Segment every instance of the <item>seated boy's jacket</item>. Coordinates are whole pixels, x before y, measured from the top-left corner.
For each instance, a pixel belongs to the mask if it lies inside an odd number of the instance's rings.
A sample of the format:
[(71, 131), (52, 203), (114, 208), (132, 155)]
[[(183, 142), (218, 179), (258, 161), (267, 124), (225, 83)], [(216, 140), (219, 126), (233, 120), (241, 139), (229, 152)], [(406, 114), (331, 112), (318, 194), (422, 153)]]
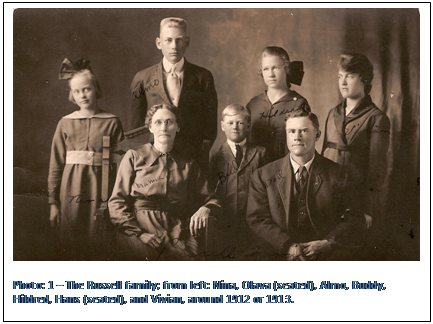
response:
[(232, 215), (241, 214), (245, 217), (248, 198), (248, 192), (251, 175), (255, 170), (265, 165), (269, 162), (269, 158), (265, 148), (254, 144), (247, 141), (244, 156), (240, 166), (238, 167), (234, 156), (226, 140), (220, 149), (210, 156), (210, 170), (208, 178), (211, 189), (215, 191), (223, 206), (224, 211)]

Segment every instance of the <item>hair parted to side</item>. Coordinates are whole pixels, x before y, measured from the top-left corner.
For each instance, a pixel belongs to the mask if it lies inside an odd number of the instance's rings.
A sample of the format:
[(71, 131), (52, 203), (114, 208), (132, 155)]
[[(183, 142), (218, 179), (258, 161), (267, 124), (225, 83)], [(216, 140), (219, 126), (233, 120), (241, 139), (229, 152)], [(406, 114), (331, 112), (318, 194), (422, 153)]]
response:
[(373, 79), (374, 75), (373, 71), (373, 67), (372, 65), (366, 56), (360, 53), (343, 53), (340, 57), (338, 64), (338, 68), (342, 70), (347, 72), (359, 74), (361, 80), (364, 84), (364, 92), (367, 96), (370, 92), (372, 87), (371, 83)]
[(261, 62), (264, 57), (271, 56), (276, 56), (280, 58), (283, 62), (283, 65), (286, 72), (286, 82), (289, 89), (290, 89), (291, 85), (290, 80), (289, 82), (290, 63), (290, 59), (288, 54), (283, 48), (275, 46), (266, 46), (261, 52), (259, 58), (259, 62), (260, 74), (263, 78)]
[(75, 77), (80, 76), (87, 76), (91, 81), (95, 89), (97, 99), (101, 98), (102, 94), (100, 86), (98, 81), (90, 69), (85, 69), (84, 70), (80, 70), (73, 74), (73, 76), (68, 80), (69, 90), (69, 99), (72, 103), (76, 104), (75, 100), (74, 100), (71, 88), (71, 82)]
[(168, 17), (170, 18), (165, 18), (161, 20), (160, 27), (160, 34), (162, 29), (162, 28), (166, 26), (170, 27), (174, 27), (182, 29), (186, 34), (187, 30), (187, 24), (185, 20), (181, 18), (173, 17)]
[(164, 104), (166, 103), (162, 104), (158, 104), (151, 107), (148, 111), (145, 120), (145, 127), (150, 128), (152, 121), (152, 119), (156, 112), (161, 109), (166, 109), (173, 113), (175, 115), (176, 121), (180, 129), (183, 123), (182, 118), (180, 114), (180, 110), (177, 107), (170, 104)]
[(229, 105), (223, 109), (222, 114), (222, 120), (224, 120), (224, 117), (229, 115), (229, 113), (231, 110), (236, 112), (244, 116), (246, 121), (249, 123), (251, 122), (251, 113), (249, 109), (242, 106), (243, 105), (237, 104), (231, 104)]
[(296, 109), (286, 113), (285, 121), (286, 123), (289, 119), (301, 117), (308, 117), (308, 118), (312, 123), (316, 130), (317, 131), (321, 130), (320, 129), (318, 118), (315, 114), (311, 112), (307, 112), (307, 111), (301, 108), (302, 109)]

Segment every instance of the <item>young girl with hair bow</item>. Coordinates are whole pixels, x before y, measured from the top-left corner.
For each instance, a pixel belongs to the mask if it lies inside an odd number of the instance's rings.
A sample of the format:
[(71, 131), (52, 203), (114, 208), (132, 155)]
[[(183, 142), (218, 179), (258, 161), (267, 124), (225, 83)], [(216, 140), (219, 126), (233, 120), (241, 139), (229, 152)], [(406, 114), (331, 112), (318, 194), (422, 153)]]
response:
[(288, 152), (286, 141), (285, 119), (286, 113), (298, 109), (303, 109), (309, 113), (310, 107), (306, 99), (298, 93), (290, 89), (292, 84), (301, 85), (303, 74), (303, 63), (298, 61), (294, 62), (290, 62), (289, 56), (283, 48), (275, 46), (268, 46), (263, 49), (260, 54), (260, 74), (268, 88), (266, 91), (251, 99), (247, 106), (251, 113), (251, 141), (256, 144), (265, 147), (269, 153), (272, 161), (284, 157)]
[(59, 229), (60, 237), (63, 247), (63, 260), (90, 260), (98, 257), (94, 253), (95, 239), (95, 220), (93, 216), (101, 201), (102, 154), (103, 136), (110, 136), (110, 144), (114, 144), (123, 140), (123, 130), (120, 120), (114, 115), (104, 111), (99, 108), (97, 101), (101, 96), (100, 86), (89, 65), (89, 61), (81, 59), (73, 63), (67, 58), (63, 61), (60, 71), (60, 79), (69, 80), (69, 100), (77, 105), (80, 109), (62, 118), (59, 122), (53, 138), (48, 181), (50, 212), (50, 220), (52, 227)]

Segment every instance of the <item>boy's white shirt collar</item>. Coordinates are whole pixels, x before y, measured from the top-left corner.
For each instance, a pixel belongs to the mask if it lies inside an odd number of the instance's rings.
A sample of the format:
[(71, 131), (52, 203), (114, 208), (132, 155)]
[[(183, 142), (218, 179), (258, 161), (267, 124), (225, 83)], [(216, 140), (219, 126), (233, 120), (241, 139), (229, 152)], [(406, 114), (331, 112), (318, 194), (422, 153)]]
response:
[(238, 143), (236, 143), (228, 139), (227, 138), (227, 142), (234, 156), (236, 157), (236, 144), (239, 144), (241, 146), (243, 153), (245, 152), (245, 148), (247, 139), (245, 138), (242, 142)]
[(184, 63), (185, 61), (184, 57), (178, 62), (174, 64), (170, 63), (166, 58), (164, 55), (163, 59), (163, 63), (164, 71), (167, 73), (169, 73), (173, 65), (175, 65), (177, 74), (183, 72)]

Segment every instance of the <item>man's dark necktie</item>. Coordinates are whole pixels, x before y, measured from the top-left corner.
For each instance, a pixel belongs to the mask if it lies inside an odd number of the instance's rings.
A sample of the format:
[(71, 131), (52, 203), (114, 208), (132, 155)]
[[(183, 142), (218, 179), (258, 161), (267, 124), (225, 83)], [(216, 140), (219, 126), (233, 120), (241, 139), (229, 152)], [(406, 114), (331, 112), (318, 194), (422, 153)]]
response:
[(243, 158), (243, 152), (242, 147), (238, 144), (236, 144), (236, 162), (239, 169), (241, 162)]
[(301, 165), (298, 171), (299, 175), (297, 183), (298, 185), (298, 193), (300, 193), (307, 182), (308, 177), (308, 173), (306, 167)]

